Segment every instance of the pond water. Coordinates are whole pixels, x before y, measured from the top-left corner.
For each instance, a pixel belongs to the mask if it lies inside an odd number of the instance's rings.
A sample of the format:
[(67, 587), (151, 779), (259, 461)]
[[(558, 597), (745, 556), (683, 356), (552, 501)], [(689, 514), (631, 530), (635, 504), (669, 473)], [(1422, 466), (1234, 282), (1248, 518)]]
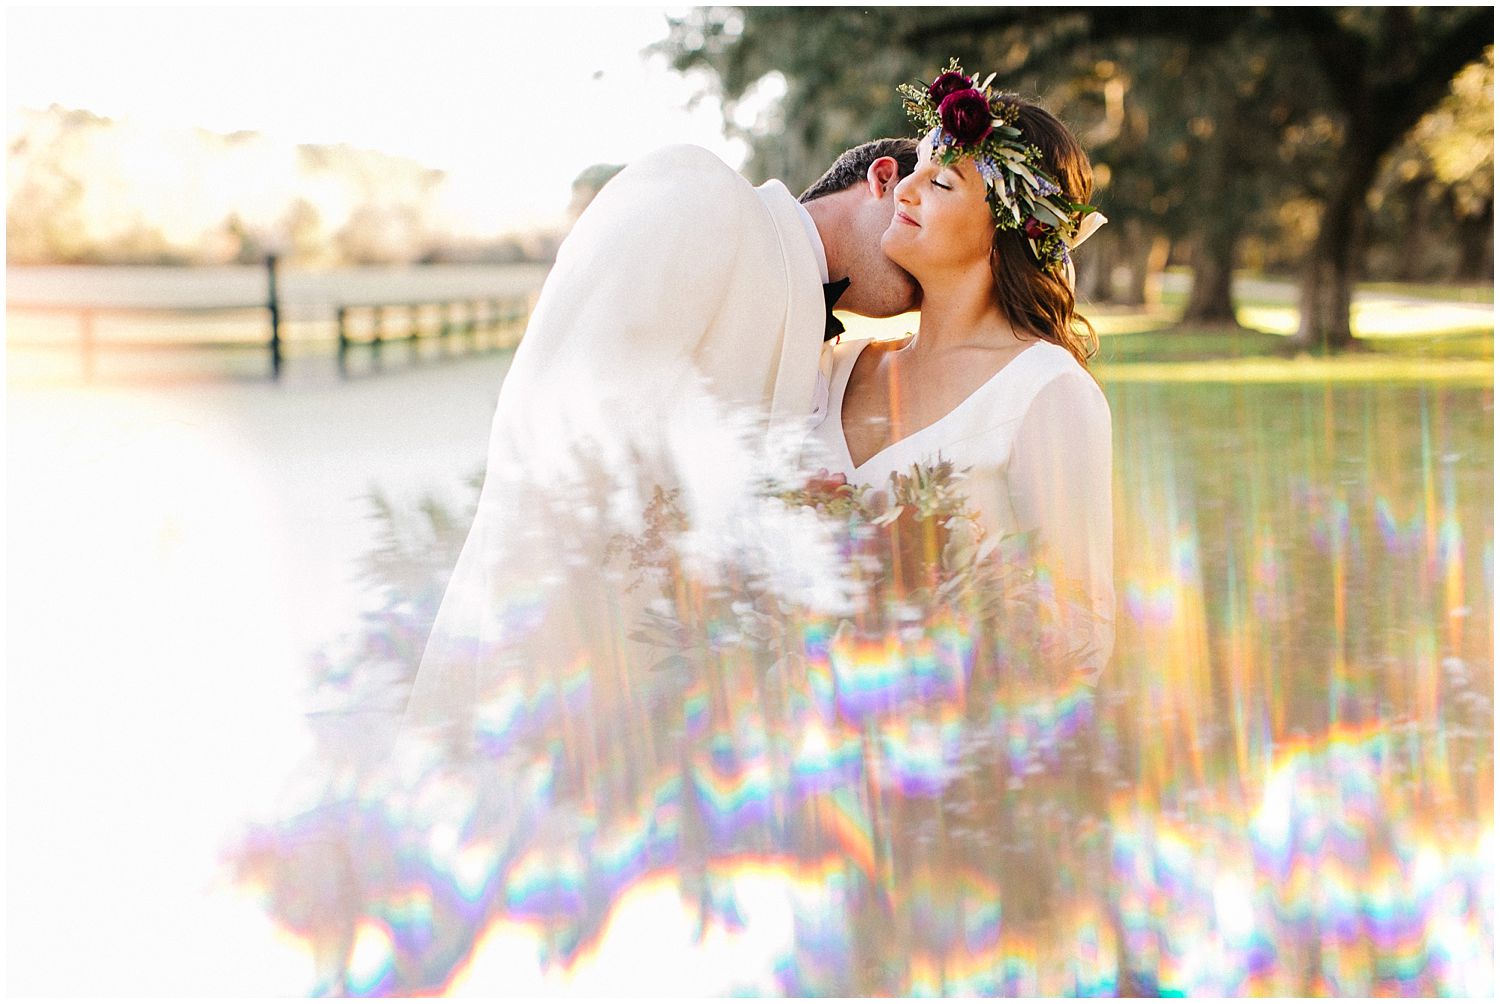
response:
[[(920, 623), (852, 635), (834, 620), (799, 620), (773, 661), (739, 636), (714, 635), (709, 656), (600, 675), (589, 662), (517, 665), (465, 756), (430, 764), (400, 799), (347, 793), (266, 829), (241, 857), (273, 916), (318, 958), (317, 990), (361, 994), (448, 992), (754, 993), (800, 995), (1483, 995), (1493, 993), (1493, 388), (1446, 383), (1194, 385), (1120, 382), (1106, 387), (1114, 415), (1117, 635), (1112, 665), (1089, 687), (1021, 680), (984, 652), (940, 603)], [(353, 693), (360, 674), (408, 669), (467, 522), (460, 517), (403, 571), (386, 570), (409, 603), (372, 620), (352, 657), (323, 677)]]

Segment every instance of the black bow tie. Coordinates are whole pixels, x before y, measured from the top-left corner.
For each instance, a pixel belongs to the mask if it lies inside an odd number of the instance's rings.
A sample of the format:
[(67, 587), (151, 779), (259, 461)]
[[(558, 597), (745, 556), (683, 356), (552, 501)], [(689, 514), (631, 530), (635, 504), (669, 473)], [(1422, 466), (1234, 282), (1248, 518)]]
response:
[(823, 290), (827, 315), (825, 322), (824, 341), (836, 338), (844, 332), (845, 327), (833, 314), (833, 309), (835, 304), (851, 283), (848, 277), (823, 284)]

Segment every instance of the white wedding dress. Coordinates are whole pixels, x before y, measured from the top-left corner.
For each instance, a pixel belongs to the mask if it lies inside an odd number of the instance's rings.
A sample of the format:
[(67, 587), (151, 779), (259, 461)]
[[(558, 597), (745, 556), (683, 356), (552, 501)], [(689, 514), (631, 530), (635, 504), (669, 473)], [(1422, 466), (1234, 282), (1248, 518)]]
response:
[(827, 410), (804, 444), (801, 466), (843, 474), (852, 485), (884, 486), (893, 473), (909, 473), (914, 465), (930, 465), (945, 459), (967, 474), (968, 496), (990, 538), (1034, 529), (1047, 556), (1045, 569), (1056, 583), (1071, 583), (1092, 611), (1086, 640), (1094, 670), (1102, 669), (1113, 646), (1114, 620), (1111, 415), (1100, 386), (1064, 347), (1041, 340), (1024, 350), (938, 421), (888, 445), (858, 465), (850, 456), (841, 409), (856, 360), (872, 339), (846, 339), (834, 349)]

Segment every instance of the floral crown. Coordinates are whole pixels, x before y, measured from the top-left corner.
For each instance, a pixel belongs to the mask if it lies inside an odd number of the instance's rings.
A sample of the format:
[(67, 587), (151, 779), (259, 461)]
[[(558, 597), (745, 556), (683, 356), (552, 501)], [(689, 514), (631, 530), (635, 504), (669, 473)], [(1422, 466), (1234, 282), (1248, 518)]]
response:
[(1071, 265), (1070, 252), (1108, 220), (1091, 205), (1072, 202), (1045, 168), (1041, 150), (1025, 141), (1016, 125), (1021, 108), (1012, 98), (990, 92), (993, 73), (977, 84), (954, 59), (930, 85), (902, 84), (897, 87), (908, 116), (926, 132), (922, 142), (931, 145), (932, 156), (947, 167), (962, 157), (972, 157), (987, 186), (987, 199), (999, 230), (1021, 229), (1043, 269)]

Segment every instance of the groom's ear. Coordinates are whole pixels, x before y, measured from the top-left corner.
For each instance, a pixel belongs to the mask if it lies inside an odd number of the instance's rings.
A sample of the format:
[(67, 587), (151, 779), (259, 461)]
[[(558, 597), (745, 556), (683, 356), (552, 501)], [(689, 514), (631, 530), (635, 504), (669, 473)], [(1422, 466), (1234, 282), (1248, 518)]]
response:
[(866, 185), (871, 196), (878, 199), (883, 197), (900, 179), (899, 161), (892, 157), (881, 157), (873, 161), (867, 170)]

